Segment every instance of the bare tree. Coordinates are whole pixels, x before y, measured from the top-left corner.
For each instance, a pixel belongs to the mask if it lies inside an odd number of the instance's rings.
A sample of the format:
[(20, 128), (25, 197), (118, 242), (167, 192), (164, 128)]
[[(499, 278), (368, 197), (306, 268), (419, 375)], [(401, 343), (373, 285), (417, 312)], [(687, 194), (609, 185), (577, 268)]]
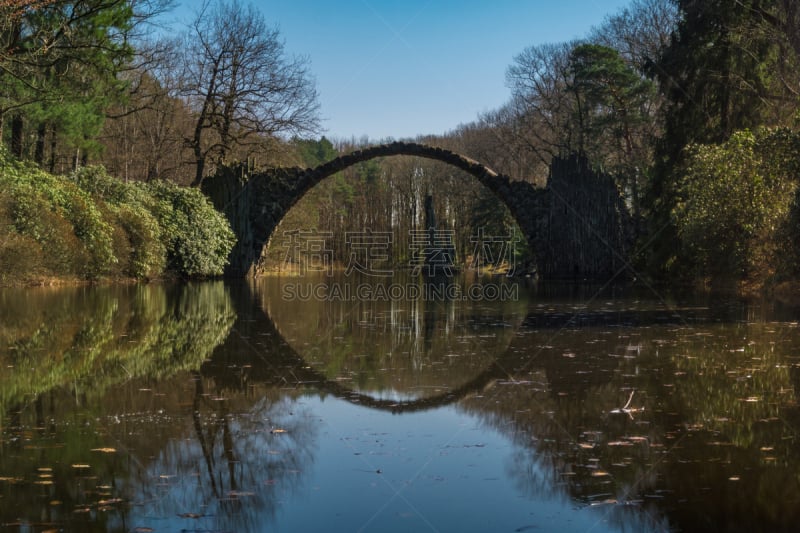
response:
[(659, 58), (662, 52), (670, 43), (672, 34), (676, 28), (679, 18), (679, 11), (676, 3), (671, 0), (634, 0), (630, 5), (612, 16), (608, 17), (600, 27), (594, 29), (589, 37), (588, 41), (617, 49), (624, 59), (641, 73), (647, 72)]
[(185, 70), (181, 76), (179, 94), (187, 103), (194, 113), (195, 127), (185, 143), (191, 148), (196, 166), (194, 185), (199, 187), (210, 164), (225, 163), (238, 148), (238, 155), (249, 156), (253, 150), (274, 136), (312, 133), (319, 129), (317, 93), (307, 68), (307, 58), (287, 56), (278, 30), (267, 26), (261, 13), (250, 5), (244, 7), (235, 0), (231, 2), (205, 3), (186, 36), (183, 47)]
[(577, 104), (574, 93), (569, 90), (571, 81), (570, 54), (578, 42), (555, 43), (528, 47), (514, 59), (514, 63), (507, 70), (506, 81), (512, 92), (511, 100), (501, 111), (497, 118), (508, 125), (508, 133), (527, 146), (528, 150), (547, 165), (554, 156), (579, 149), (581, 132), (574, 120), (577, 110)]

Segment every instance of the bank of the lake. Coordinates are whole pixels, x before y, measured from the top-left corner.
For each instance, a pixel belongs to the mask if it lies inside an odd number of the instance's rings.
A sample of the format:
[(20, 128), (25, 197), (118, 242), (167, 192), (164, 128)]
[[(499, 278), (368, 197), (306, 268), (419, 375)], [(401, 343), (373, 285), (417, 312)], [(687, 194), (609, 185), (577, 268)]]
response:
[(0, 148), (0, 286), (74, 284), (103, 281), (120, 281), (217, 276), (221, 274), (234, 241), (234, 236), (225, 218), (215, 210), (200, 191), (165, 182), (127, 183), (109, 176), (102, 167), (83, 167), (66, 176), (56, 176), (43, 171), (31, 163), (20, 162)]

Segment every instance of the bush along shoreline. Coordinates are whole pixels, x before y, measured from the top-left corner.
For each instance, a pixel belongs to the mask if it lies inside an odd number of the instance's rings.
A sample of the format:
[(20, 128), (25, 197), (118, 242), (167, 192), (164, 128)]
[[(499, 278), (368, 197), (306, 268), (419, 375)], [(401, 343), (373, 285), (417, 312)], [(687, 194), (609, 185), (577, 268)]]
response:
[(145, 281), (164, 278), (202, 278), (222, 275), (229, 253), (235, 242), (235, 237), (225, 217), (214, 209), (210, 201), (197, 189), (183, 187), (167, 182), (124, 182), (108, 175), (103, 167), (84, 167), (67, 176), (51, 175), (30, 163), (18, 161), (0, 147), (0, 286), (30, 285), (127, 279)]

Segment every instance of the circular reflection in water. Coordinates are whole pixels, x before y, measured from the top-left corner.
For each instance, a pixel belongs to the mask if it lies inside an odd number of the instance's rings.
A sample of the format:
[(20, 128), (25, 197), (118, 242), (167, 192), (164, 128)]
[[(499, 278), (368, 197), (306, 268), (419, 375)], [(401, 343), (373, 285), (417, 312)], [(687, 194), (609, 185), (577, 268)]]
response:
[(463, 276), (446, 280), (431, 288), (425, 281), (409, 277), (386, 280), (351, 277), (343, 273), (330, 276), (287, 278), (267, 277), (256, 282), (256, 290), (262, 306), (285, 341), (313, 370), (355, 392), (380, 400), (413, 401), (427, 399), (461, 387), (485, 371), (505, 352), (526, 314), (527, 298), (524, 290), (517, 290), (505, 279), (480, 282)]

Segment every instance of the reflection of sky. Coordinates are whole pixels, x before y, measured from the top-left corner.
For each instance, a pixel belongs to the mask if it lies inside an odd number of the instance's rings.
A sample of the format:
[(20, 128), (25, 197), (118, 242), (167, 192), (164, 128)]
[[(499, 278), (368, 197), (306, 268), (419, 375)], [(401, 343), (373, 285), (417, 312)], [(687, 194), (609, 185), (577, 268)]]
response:
[[(560, 493), (520, 494), (518, 477), (553, 478), (536, 460), (515, 466), (512, 458), (534, 452), (516, 449), (507, 439), (479, 425), (475, 418), (451, 408), (394, 417), (332, 398), (307, 397), (298, 402), (282, 401), (277, 409), (259, 410), (259, 401), (251, 413), (233, 418), (231, 424), (237, 461), (233, 466), (240, 481), (238, 502), (224, 502), (230, 490), (228, 465), (222, 455), (221, 435), (217, 436), (215, 476), (223, 501), (215, 500), (197, 439), (173, 442), (149, 468), (150, 494), (144, 489), (132, 511), (130, 526), (169, 530), (268, 528), (283, 531), (496, 531), (607, 530), (603, 509), (579, 508)], [(183, 518), (177, 515), (189, 512), (208, 515), (201, 518)], [(271, 433), (277, 422), (286, 433)]]
[[(565, 530), (606, 530), (605, 525), (596, 523), (601, 516), (587, 509), (577, 511), (572, 503), (555, 494), (522, 504), (525, 498), (516, 488), (514, 479), (507, 477), (508, 463), (514, 451), (508, 440), (478, 425), (475, 419), (449, 408), (403, 416), (391, 416), (336, 400), (320, 401), (308, 400), (312, 412), (326, 421), (320, 433), (320, 446), (315, 458), (315, 467), (307, 485), (313, 489), (306, 497), (286, 503), (282, 513), (281, 529), (288, 531), (320, 531), (321, 521), (329, 531), (512, 531), (534, 526), (540, 531)], [(547, 476), (546, 472), (528, 472), (523, 475)]]
[(146, 527), (165, 531), (196, 530), (249, 531), (273, 520), (281, 502), (303, 488), (307, 470), (313, 464), (317, 427), (313, 416), (308, 410), (286, 398), (273, 403), (264, 398), (254, 402), (247, 412), (233, 415), (211, 410), (206, 406), (199, 409), (202, 439), (189, 420), (138, 476), (128, 481), (131, 486), (122, 493), (129, 492), (132, 505), (131, 524), (135, 527)]

